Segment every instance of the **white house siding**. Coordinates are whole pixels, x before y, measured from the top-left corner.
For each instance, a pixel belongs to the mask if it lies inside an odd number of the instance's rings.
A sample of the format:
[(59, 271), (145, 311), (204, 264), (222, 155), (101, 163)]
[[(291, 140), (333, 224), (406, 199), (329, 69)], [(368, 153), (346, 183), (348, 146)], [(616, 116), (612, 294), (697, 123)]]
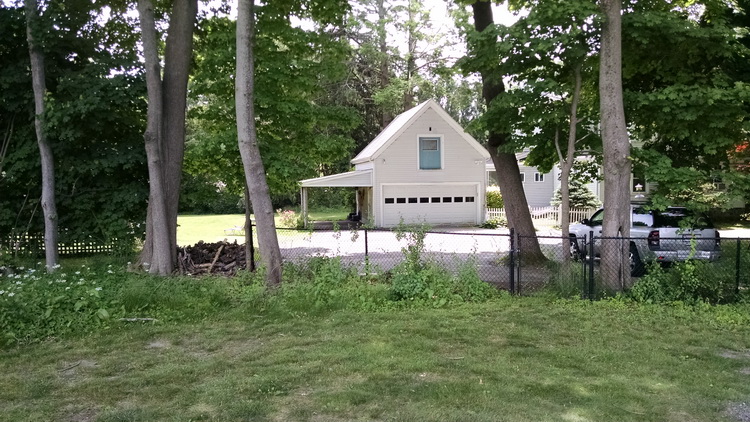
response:
[[(479, 193), (485, 191), (485, 157), (470, 144), (446, 121), (433, 110), (428, 107), (423, 114), (404, 130), (397, 140), (389, 145), (374, 161), (375, 188), (373, 194), (373, 203), (376, 215), (375, 225), (386, 226), (382, 212), (389, 212), (382, 208), (384, 201), (382, 185), (412, 183), (415, 196), (419, 196), (419, 184), (439, 184), (456, 186), (467, 183), (477, 184)], [(420, 170), (418, 159), (418, 138), (425, 135), (430, 136), (441, 136), (442, 160), (442, 170)], [(451, 208), (458, 221), (463, 221), (467, 209), (461, 207)], [(484, 208), (485, 197), (478, 195), (475, 201), (480, 210)]]

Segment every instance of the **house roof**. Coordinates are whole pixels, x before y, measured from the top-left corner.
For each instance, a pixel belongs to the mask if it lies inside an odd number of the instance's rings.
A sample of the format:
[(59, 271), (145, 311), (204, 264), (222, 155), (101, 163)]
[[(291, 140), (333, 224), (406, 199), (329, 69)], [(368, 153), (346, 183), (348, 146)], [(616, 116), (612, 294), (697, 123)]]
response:
[(300, 181), (301, 187), (369, 187), (373, 186), (372, 179), (372, 170), (360, 170), (320, 177)]
[(483, 157), (488, 158), (489, 154), (473, 137), (466, 133), (463, 129), (438, 103), (430, 99), (406, 111), (395, 117), (393, 121), (377, 136), (352, 160), (352, 164), (357, 164), (372, 161), (392, 143), (415, 121), (428, 109), (432, 109), (452, 127), (464, 140), (481, 153)]

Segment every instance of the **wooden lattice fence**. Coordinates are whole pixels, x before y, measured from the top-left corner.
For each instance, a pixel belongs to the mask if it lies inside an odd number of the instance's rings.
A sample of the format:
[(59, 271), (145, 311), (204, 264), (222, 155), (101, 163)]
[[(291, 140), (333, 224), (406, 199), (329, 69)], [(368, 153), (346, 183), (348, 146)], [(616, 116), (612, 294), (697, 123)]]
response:
[[(39, 234), (21, 233), (14, 233), (3, 237), (0, 246), (0, 250), (5, 250), (5, 252), (13, 255), (34, 256), (43, 256), (45, 251), (43, 235)], [(114, 251), (119, 247), (116, 238), (108, 242), (103, 242), (92, 238), (89, 240), (61, 240), (58, 244), (58, 254), (66, 256), (83, 255), (103, 253), (110, 253)]]

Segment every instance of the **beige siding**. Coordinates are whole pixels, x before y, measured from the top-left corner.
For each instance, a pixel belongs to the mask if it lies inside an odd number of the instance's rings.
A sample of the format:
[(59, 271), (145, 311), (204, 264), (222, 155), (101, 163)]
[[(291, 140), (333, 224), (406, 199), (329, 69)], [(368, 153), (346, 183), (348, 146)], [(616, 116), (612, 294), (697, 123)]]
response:
[[(453, 183), (472, 182), (479, 183), (479, 190), (483, 193), (485, 189), (485, 157), (467, 142), (443, 119), (433, 109), (427, 109), (417, 120), (404, 129), (400, 137), (374, 159), (374, 200), (375, 210), (381, 209), (379, 205), (383, 202), (381, 184), (406, 183)], [(418, 170), (418, 138), (425, 135), (442, 137), (442, 170)], [(383, 216), (376, 216), (376, 225), (383, 225)], [(479, 205), (481, 210), (484, 206), (484, 197), (481, 194)]]

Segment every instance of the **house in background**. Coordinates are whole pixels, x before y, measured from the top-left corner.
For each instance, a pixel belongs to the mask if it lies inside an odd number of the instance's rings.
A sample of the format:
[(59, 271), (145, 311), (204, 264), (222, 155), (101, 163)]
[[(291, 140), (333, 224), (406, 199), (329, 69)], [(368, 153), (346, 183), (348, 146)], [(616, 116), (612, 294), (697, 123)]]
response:
[(307, 216), (307, 189), (318, 187), (356, 187), (356, 212), (363, 221), (370, 221), (377, 227), (394, 227), (402, 221), (406, 223), (425, 223), (433, 225), (475, 225), (484, 222), (487, 178), (485, 163), (490, 154), (433, 100), (428, 100), (399, 115), (369, 144), (350, 162), (354, 165), (354, 171), (301, 181), (303, 216)]
[[(541, 172), (538, 168), (526, 165), (525, 160), (529, 153), (529, 148), (515, 155), (518, 162), (521, 179), (529, 207), (549, 207), (555, 192), (560, 188), (560, 168), (556, 166), (549, 172), (545, 173)], [(596, 180), (586, 185), (588, 189), (595, 194), (600, 201), (603, 201), (603, 182)], [(488, 176), (488, 186), (497, 186), (495, 167), (491, 160), (487, 160), (486, 165), (486, 169)]]

